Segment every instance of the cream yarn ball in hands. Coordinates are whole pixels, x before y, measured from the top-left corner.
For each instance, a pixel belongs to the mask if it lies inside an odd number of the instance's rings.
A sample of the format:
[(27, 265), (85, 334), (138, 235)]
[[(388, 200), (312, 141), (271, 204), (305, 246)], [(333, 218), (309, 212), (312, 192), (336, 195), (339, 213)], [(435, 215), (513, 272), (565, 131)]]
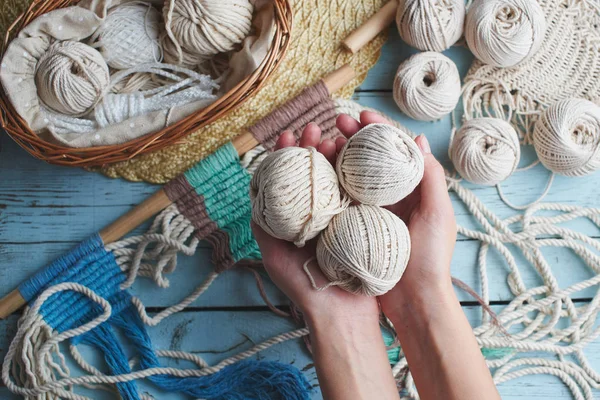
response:
[(536, 0), (475, 0), (468, 12), (465, 25), (465, 37), (470, 49), (476, 57), (484, 63), (499, 67), (512, 67), (528, 59), (538, 51), (543, 41), (546, 29), (546, 22), (544, 12)]
[(307, 241), (317, 236), (329, 223), (333, 216), (345, 209), (346, 202), (342, 200), (335, 171), (327, 159), (314, 148), (289, 147), (273, 152), (266, 157), (255, 172), (250, 185), (250, 195), (252, 202), (252, 212), (253, 220), (273, 237), (293, 242), (301, 248)]
[(101, 54), (93, 48), (83, 43), (72, 41), (54, 42), (42, 56), (37, 63), (35, 74), (35, 81), (39, 98), (46, 107), (55, 112), (71, 116), (83, 116), (92, 110), (101, 100), (110, 83), (109, 69)]
[(411, 46), (423, 51), (433, 51), (440, 52), (449, 48), (459, 40), (462, 35), (466, 11), (464, 0), (400, 0), (397, 11), (396, 20), (399, 33), (402, 39)]
[(162, 59), (162, 53), (159, 41), (159, 30), (161, 19), (161, 13), (148, 3), (136, 2), (130, 2), (118, 6), (111, 9), (101, 25), (91, 38), (90, 44), (99, 50), (109, 66), (116, 69), (128, 69), (140, 64), (158, 62)]
[(382, 295), (391, 290), (402, 277), (410, 256), (411, 243), (408, 230), (403, 221), (391, 212), (382, 208), (368, 205), (351, 206), (334, 217), (328, 227), (321, 235), (317, 244), (316, 256), (321, 270), (331, 283), (351, 293), (372, 296)]
[(394, 100), (402, 112), (414, 119), (422, 121), (431, 121), (439, 119), (448, 114), (455, 108), (459, 100), (461, 92), (461, 86), (459, 72), (454, 62), (442, 54), (434, 52), (424, 52), (412, 56), (403, 62), (398, 68), (394, 82), (393, 89)]
[(390, 125), (382, 124), (372, 124), (366, 126), (348, 140), (338, 156), (336, 168), (340, 184), (352, 199), (364, 204), (383, 206), (394, 204), (401, 200), (413, 191), (422, 179), (424, 168), (424, 160), (421, 152), (412, 138), (408, 133)]
[(554, 104), (545, 110), (534, 126), (533, 143), (539, 159), (546, 168), (558, 174), (569, 176), (583, 176), (600, 169), (600, 107), (592, 102), (582, 99), (567, 99)]
[(466, 121), (460, 129), (452, 135), (450, 146), (449, 156), (459, 174), (465, 179), (473, 183), (484, 185), (495, 185), (507, 179), (517, 168), (520, 158), (520, 146), (516, 130), (506, 121), (495, 118), (478, 118)]

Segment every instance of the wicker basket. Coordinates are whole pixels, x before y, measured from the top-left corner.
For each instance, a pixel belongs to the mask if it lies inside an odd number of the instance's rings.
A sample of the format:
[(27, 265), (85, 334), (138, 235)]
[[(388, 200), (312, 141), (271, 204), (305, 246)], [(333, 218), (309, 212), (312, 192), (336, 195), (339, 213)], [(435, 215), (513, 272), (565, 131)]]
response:
[[(40, 138), (17, 113), (3, 89), (0, 92), (0, 124), (18, 144), (35, 157), (52, 164), (82, 167), (94, 167), (127, 160), (142, 154), (158, 150), (175, 143), (191, 133), (218, 119), (240, 105), (257, 91), (281, 62), (289, 45), (292, 26), (292, 10), (288, 0), (274, 0), (276, 32), (268, 54), (263, 62), (251, 75), (209, 106), (169, 127), (155, 133), (146, 135), (123, 144), (83, 148), (67, 147), (47, 142)], [(37, 17), (55, 9), (74, 5), (78, 0), (34, 0), (25, 13), (18, 17), (8, 30), (2, 46), (0, 57), (2, 57), (8, 45), (18, 32)]]

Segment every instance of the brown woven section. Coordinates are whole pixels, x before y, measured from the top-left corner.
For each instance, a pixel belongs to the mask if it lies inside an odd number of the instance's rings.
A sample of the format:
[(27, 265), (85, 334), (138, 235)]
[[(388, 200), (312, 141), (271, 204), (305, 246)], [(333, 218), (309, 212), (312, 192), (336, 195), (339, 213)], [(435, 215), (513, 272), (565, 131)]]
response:
[(216, 272), (220, 273), (234, 266), (235, 262), (230, 250), (230, 242), (229, 235), (225, 232), (221, 230), (216, 230), (209, 236), (206, 239), (213, 247), (212, 259)]

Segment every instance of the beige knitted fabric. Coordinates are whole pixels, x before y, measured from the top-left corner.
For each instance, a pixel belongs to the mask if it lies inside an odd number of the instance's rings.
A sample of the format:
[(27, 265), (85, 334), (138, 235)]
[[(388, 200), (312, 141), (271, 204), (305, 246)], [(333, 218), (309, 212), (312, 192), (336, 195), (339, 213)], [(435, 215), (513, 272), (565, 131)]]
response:
[(158, 183), (165, 183), (187, 169), (256, 122), (271, 111), (299, 93), (304, 88), (316, 82), (320, 78), (349, 61), (357, 73), (357, 77), (347, 86), (335, 94), (339, 97), (349, 98), (355, 89), (364, 79), (369, 69), (376, 63), (382, 46), (386, 39), (384, 33), (354, 56), (342, 49), (339, 44), (344, 37), (379, 9), (386, 0), (345, 0), (334, 2), (315, 0), (290, 0), (293, 6), (294, 16), (291, 47), (282, 64), (256, 96), (246, 102), (238, 109), (206, 127), (186, 137), (181, 143), (151, 154), (144, 155), (129, 161), (108, 166), (101, 171), (110, 177), (123, 177), (130, 180)]
[(503, 69), (485, 65), (477, 59), (473, 64), (465, 80), (463, 88), (464, 92), (463, 98), (466, 115), (471, 118), (486, 116), (488, 112), (511, 120), (525, 143), (530, 143), (534, 124), (538, 117), (532, 113), (546, 108), (556, 101), (571, 98), (584, 98), (598, 103), (600, 99), (600, 63), (598, 63), (598, 48), (600, 44), (600, 3), (596, 0), (538, 0), (544, 11), (548, 25), (543, 43), (539, 51), (530, 59), (512, 68)]

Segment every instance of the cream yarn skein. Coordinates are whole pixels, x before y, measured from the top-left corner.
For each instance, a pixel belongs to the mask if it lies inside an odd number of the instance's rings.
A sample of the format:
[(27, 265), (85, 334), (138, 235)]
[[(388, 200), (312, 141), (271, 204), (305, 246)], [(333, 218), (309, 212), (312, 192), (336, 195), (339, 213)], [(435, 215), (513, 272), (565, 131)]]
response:
[(556, 103), (545, 110), (534, 126), (533, 143), (539, 159), (546, 168), (555, 173), (568, 176), (583, 176), (600, 169), (600, 107), (592, 102), (582, 99), (568, 99)]
[(102, 24), (91, 38), (91, 45), (100, 51), (109, 66), (116, 69), (129, 69), (141, 64), (159, 62), (162, 58), (159, 40), (159, 28), (161, 20), (161, 13), (148, 3), (134, 2), (129, 2), (111, 9)]
[(334, 217), (328, 227), (321, 235), (318, 241), (316, 255), (321, 270), (331, 282), (328, 286), (335, 285), (351, 293), (372, 296), (379, 296), (391, 290), (402, 277), (410, 256), (411, 243), (408, 230), (403, 221), (391, 212), (382, 208), (368, 205), (351, 206)]
[(465, 25), (465, 38), (470, 49), (477, 58), (483, 62), (498, 67), (512, 67), (528, 59), (538, 51), (543, 41), (546, 29), (546, 22), (544, 12), (536, 0), (475, 0), (468, 12)]
[(83, 43), (72, 41), (65, 41), (61, 42), (55, 42), (39, 60), (36, 67), (35, 80), (39, 98), (46, 107), (58, 113), (73, 116), (83, 116), (92, 110), (101, 100), (110, 83), (109, 69), (101, 54), (93, 48)]
[(459, 72), (454, 62), (442, 54), (434, 52), (426, 52), (413, 55), (402, 63), (398, 68), (394, 82), (393, 91), (394, 100), (402, 112), (414, 119), (422, 121), (431, 121), (439, 119), (448, 114), (455, 108), (459, 100), (461, 92), (461, 86)]
[(462, 35), (466, 11), (464, 0), (400, 0), (397, 11), (396, 20), (399, 33), (402, 39), (411, 46), (423, 51), (432, 51), (441, 52), (449, 48), (459, 40)]
[(466, 121), (460, 129), (452, 135), (449, 152), (449, 156), (459, 174), (465, 179), (473, 183), (484, 185), (495, 185), (507, 179), (517, 168), (520, 158), (520, 146), (517, 133), (510, 123), (496, 118), (478, 118)]
[(335, 171), (327, 159), (314, 148), (289, 147), (276, 151), (267, 156), (256, 171), (251, 181), (250, 188), (253, 220), (273, 237), (294, 242), (299, 248), (307, 241), (317, 236), (329, 223), (331, 219), (345, 208), (346, 202), (342, 200)]
[(383, 206), (394, 204), (401, 200), (412, 192), (422, 179), (424, 168), (424, 160), (420, 150), (409, 134), (395, 127), (385, 124), (372, 124), (366, 126), (349, 139), (338, 156), (336, 168), (340, 184), (351, 198), (364, 204)]

